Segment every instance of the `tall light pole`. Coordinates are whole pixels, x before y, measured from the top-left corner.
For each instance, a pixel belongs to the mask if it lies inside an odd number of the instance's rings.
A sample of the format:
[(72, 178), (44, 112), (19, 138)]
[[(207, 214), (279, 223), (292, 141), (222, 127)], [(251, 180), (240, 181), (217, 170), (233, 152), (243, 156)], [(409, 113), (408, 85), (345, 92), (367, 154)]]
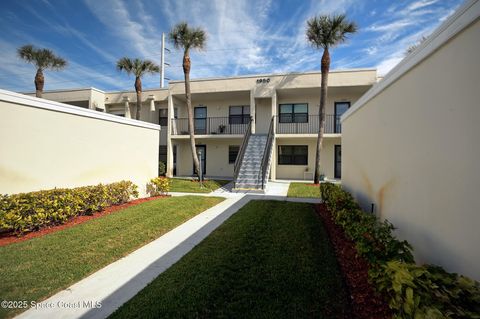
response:
[(165, 67), (165, 33), (162, 33), (162, 37), (161, 52), (161, 70), (160, 87), (163, 88), (164, 88)]

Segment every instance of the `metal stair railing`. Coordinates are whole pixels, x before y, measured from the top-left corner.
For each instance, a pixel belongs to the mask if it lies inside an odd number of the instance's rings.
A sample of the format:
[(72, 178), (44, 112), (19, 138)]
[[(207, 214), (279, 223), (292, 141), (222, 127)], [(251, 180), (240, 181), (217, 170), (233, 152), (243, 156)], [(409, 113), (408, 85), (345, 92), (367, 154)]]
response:
[(266, 143), (260, 168), (262, 184), (262, 188), (263, 190), (265, 186), (265, 182), (268, 174), (268, 169), (272, 147), (274, 135), (274, 116), (272, 116)]
[(251, 118), (250, 117), (250, 122), (247, 128), (245, 136), (242, 142), (242, 144), (239, 150), (239, 152), (235, 161), (234, 168), (234, 189), (236, 186), (237, 180), (241, 165), (243, 161), (244, 156), (251, 134), (251, 127), (253, 119)]

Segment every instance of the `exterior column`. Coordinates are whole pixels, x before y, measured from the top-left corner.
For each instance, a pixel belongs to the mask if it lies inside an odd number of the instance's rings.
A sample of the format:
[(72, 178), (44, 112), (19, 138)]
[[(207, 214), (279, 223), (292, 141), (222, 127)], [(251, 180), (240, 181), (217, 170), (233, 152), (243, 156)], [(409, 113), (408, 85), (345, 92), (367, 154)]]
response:
[(125, 103), (125, 118), (131, 118), (131, 116), (129, 104), (129, 100), (130, 100), (128, 96), (124, 96), (123, 99), (123, 100)]
[(171, 139), (172, 127), (172, 120), (174, 117), (174, 111), (173, 98), (171, 94), (172, 93), (169, 93), (168, 98), (168, 107), (167, 116), (168, 120), (167, 127), (160, 129), (166, 129), (167, 131), (167, 163), (166, 176), (169, 177), (173, 177), (173, 144)]
[(256, 127), (255, 114), (256, 110), (255, 105), (255, 99), (254, 90), (253, 88), (250, 92), (250, 114), (252, 119), (251, 132), (253, 134), (255, 134), (255, 125)]

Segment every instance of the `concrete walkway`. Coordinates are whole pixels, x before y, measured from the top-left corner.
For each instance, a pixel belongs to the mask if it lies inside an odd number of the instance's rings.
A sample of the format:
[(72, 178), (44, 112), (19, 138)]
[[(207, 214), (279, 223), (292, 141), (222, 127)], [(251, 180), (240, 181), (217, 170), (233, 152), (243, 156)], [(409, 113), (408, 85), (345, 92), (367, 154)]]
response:
[(166, 234), (71, 286), (40, 303), (38, 309), (32, 308), (21, 314), (15, 318), (106, 318), (123, 304), (133, 297), (149, 283), (185, 255), (232, 215), (251, 200), (275, 200), (297, 202), (319, 203), (320, 199), (304, 198), (286, 198), (289, 183), (281, 182), (270, 187), (266, 194), (255, 194), (233, 193), (223, 190), (219, 190), (206, 194), (180, 193), (172, 193), (173, 196), (197, 195), (204, 196), (220, 196), (226, 198), (223, 202), (194, 217)]

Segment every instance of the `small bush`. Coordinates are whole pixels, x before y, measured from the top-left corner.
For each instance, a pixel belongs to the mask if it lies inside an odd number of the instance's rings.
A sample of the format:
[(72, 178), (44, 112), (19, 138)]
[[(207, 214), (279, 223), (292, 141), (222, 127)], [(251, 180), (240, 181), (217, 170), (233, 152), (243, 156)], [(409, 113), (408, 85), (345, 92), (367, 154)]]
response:
[(160, 161), (159, 160), (158, 172), (159, 176), (165, 176), (166, 172), (166, 166), (164, 162)]
[(480, 288), (479, 283), (466, 277), (448, 273), (438, 266), (416, 266), (412, 253), (412, 246), (406, 241), (400, 241), (393, 236), (394, 226), (386, 220), (381, 222), (375, 215), (362, 211), (351, 195), (336, 185), (329, 183), (323, 183), (320, 187), (322, 199), (331, 213), (335, 223), (341, 227), (347, 236), (354, 241), (359, 254), (369, 262), (371, 267), (369, 276), (379, 291), (386, 295), (395, 318), (410, 319), (433, 318), (480, 318)]
[(87, 186), (70, 189), (58, 189), (38, 191), (34, 192), (0, 196), (0, 231), (13, 232), (19, 234), (30, 231), (34, 231), (46, 226), (55, 225), (64, 223), (74, 216), (81, 215), (90, 215), (103, 209), (108, 206), (121, 204), (127, 202), (133, 197), (138, 197), (137, 186), (128, 180), (104, 185)]
[(356, 244), (357, 251), (372, 264), (382, 264), (392, 260), (398, 260), (406, 262), (413, 262), (412, 248), (407, 241), (399, 241), (393, 235), (394, 226), (388, 220), (380, 221), (375, 215), (368, 213), (362, 211), (351, 195), (339, 186), (329, 183), (322, 183), (320, 187), (323, 200), (333, 217), (336, 224), (342, 227), (348, 237), (353, 240)]
[(405, 263), (398, 261), (390, 261), (379, 269), (371, 272), (371, 277), (380, 291), (387, 296), (390, 308), (394, 310), (396, 318), (480, 318), (480, 287), (479, 283), (460, 275), (448, 273), (440, 267), (428, 265), (420, 266), (410, 263)]
[(163, 177), (158, 177), (150, 180), (150, 182), (146, 185), (146, 189), (147, 193), (151, 196), (157, 196), (167, 194), (170, 189), (170, 179)]

